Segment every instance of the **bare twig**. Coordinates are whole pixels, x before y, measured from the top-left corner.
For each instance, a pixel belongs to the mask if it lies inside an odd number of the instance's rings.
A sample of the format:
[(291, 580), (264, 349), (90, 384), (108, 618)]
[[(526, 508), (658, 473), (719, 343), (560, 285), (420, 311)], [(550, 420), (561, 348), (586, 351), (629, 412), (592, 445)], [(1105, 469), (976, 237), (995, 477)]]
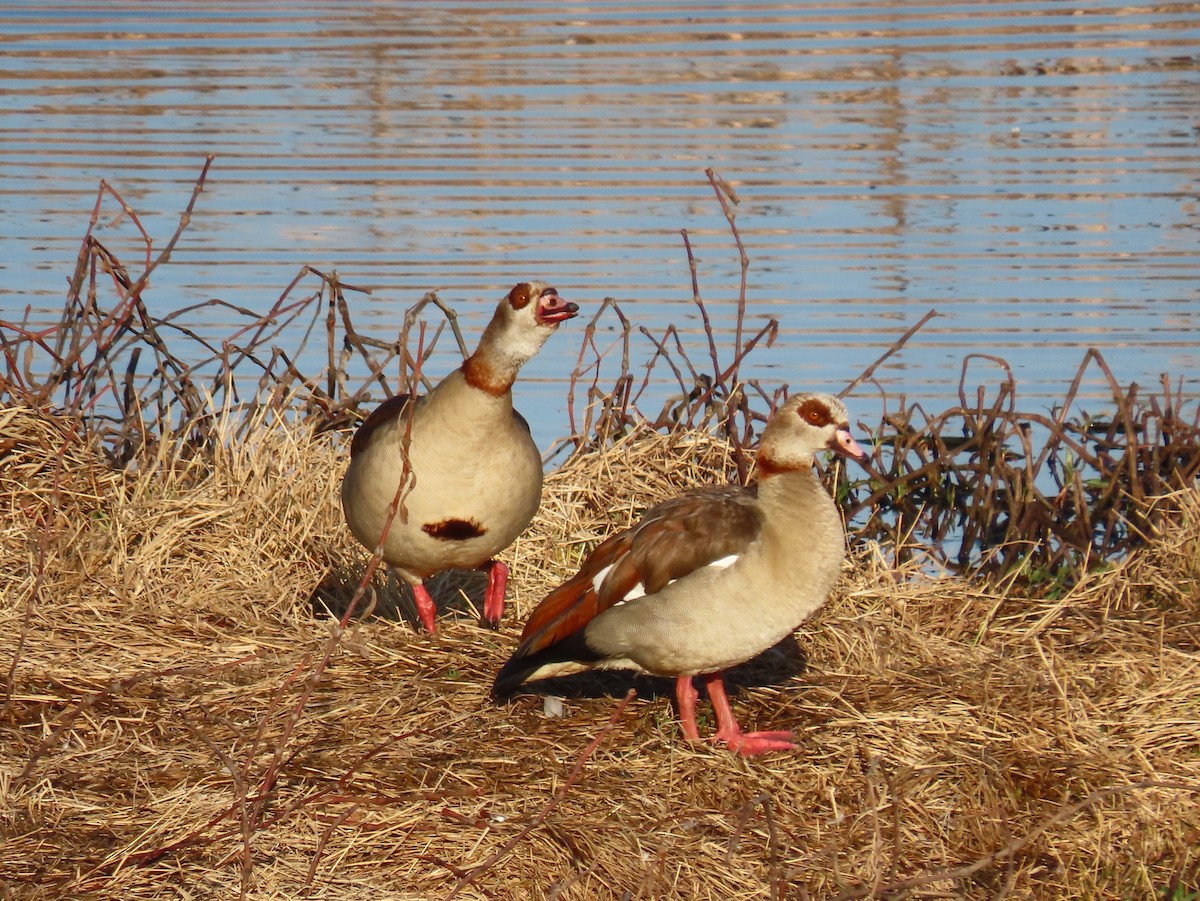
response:
[(911, 337), (932, 319), (939, 314), (931, 308), (922, 318), (891, 344), (887, 350), (844, 388), (837, 396), (842, 397), (848, 396), (861, 384), (871, 379), (879, 366), (905, 346)]

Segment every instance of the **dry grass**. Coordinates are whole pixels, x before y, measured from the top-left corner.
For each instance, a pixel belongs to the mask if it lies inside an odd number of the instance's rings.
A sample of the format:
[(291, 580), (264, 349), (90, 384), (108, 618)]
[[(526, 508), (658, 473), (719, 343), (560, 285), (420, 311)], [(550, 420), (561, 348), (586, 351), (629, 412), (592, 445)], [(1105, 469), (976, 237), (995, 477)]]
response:
[(487, 697), (492, 675), (514, 645), (520, 619), (591, 543), (663, 494), (734, 471), (730, 448), (703, 435), (626, 437), (601, 454), (579, 454), (548, 478), (543, 513), (510, 554), (515, 612), (493, 633), (468, 615), (444, 614), (436, 638), (375, 615), (344, 629), (312, 610), (314, 592), (344, 598), (367, 561), (342, 525), (336, 499), (345, 439), (263, 422), (249, 439), (218, 445), (203, 465), (144, 464), (139, 471), (114, 472), (69, 423), (12, 407), (0, 411), (0, 662), (7, 681), (0, 719), (0, 895), (15, 898), (609, 898), (1186, 898), (1200, 887), (1200, 505), (1194, 492), (1176, 495), (1169, 528), (1143, 552), (1049, 600), (1019, 597), (1009, 588), (893, 570), (871, 546), (857, 551), (835, 598), (797, 637), (738, 674), (735, 705), (746, 725), (795, 730), (801, 749), (750, 761), (681, 740), (668, 699), (642, 679), (637, 700), (624, 701), (622, 677), (567, 685), (566, 718), (545, 718), (537, 695), (497, 707)]

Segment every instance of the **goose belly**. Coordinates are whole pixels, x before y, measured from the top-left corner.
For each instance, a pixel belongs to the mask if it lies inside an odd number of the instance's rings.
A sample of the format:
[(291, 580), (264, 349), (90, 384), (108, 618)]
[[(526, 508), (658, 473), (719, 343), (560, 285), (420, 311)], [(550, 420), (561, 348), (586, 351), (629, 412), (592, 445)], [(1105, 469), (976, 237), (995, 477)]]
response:
[(399, 447), (394, 444), (388, 453), (366, 454), (352, 462), (343, 484), (343, 505), (351, 531), (368, 548), (376, 547), (389, 514), (389, 508), (402, 477), (410, 476), (383, 548), (386, 561), (412, 578), (423, 578), (448, 568), (476, 568), (508, 546), (526, 528), (538, 509), (541, 490), (541, 459), (531, 440), (484, 443), (461, 441), (423, 441), (415, 434), (408, 450), (412, 463), (407, 473)]

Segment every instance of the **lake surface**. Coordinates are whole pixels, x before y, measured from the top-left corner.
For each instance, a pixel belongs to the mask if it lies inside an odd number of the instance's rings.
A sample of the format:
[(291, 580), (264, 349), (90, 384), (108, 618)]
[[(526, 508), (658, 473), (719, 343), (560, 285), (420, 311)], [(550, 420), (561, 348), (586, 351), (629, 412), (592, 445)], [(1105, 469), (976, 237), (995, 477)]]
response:
[[(965, 353), (995, 353), (1011, 363), (1024, 409), (1044, 409), (1063, 396), (1088, 346), (1098, 346), (1119, 380), (1153, 387), (1166, 371), (1195, 399), (1200, 391), (1200, 3), (910, 2), (467, 3), (367, 2), (338, 3), (78, 2), (0, 5), (0, 319), (54, 320), (102, 178), (119, 190), (161, 247), (171, 236), (208, 152), (217, 158), (183, 241), (144, 296), (159, 313), (215, 297), (265, 312), (307, 263), (374, 290), (352, 300), (358, 326), (382, 338), (395, 338), (405, 309), (433, 287), (460, 312), (471, 343), (501, 295), (516, 281), (543, 277), (590, 312), (608, 295), (656, 335), (674, 322), (701, 362), (707, 359), (680, 230), (691, 234), (702, 295), (728, 342), (738, 293), (739, 257), (704, 170), (712, 165), (737, 188), (738, 224), (749, 258), (749, 329), (777, 316), (780, 340), (750, 358), (743, 375), (799, 387), (839, 390), (932, 307), (941, 313), (876, 374), (884, 389), (935, 410), (953, 401)], [(529, 368), (519, 398), (543, 445), (566, 431), (564, 382), (579, 352), (582, 318), (564, 327)], [(97, 232), (131, 267), (143, 254), (127, 221)], [(849, 401), (858, 419), (878, 422), (880, 389), (867, 385)], [(238, 324), (211, 310), (195, 326), (205, 335), (225, 336)], [(1099, 371), (1091, 369), (1083, 393), (1092, 400), (1108, 395)], [(968, 383), (994, 384), (1000, 370), (981, 361)]]

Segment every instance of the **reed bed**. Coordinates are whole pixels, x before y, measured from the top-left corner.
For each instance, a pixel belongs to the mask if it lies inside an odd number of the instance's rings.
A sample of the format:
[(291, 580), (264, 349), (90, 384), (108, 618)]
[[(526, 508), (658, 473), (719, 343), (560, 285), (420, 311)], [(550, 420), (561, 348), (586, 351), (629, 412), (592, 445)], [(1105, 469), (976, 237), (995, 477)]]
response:
[[(693, 364), (677, 335), (653, 336), (657, 353), (641, 365), (627, 357), (632, 325), (614, 301), (595, 314), (620, 321), (615, 345), (597, 344), (599, 317), (586, 330), (571, 391), (572, 434), (547, 480), (539, 517), (511, 550), (510, 612), (497, 632), (478, 626), (475, 581), (449, 577), (434, 591), (445, 608), (436, 637), (415, 632), (399, 595), (345, 530), (336, 501), (349, 430), (368, 398), (418, 380), (423, 360), (447, 339), (426, 317), (441, 301), (428, 294), (393, 341), (362, 337), (352, 326), (352, 287), (306, 268), (273, 309), (204, 354), (178, 317), (154, 319), (141, 299), (147, 286), (88, 232), (63, 321), (51, 330), (0, 322), (6, 365), (0, 385), (0, 668), (0, 893), (11, 898), (971, 898), (1195, 898), (1200, 886), (1200, 500), (1195, 485), (1195, 424), (1167, 385), (1150, 401), (1122, 388), (1110, 418), (1054, 410), (1031, 429), (1004, 387), (990, 399), (965, 391), (957, 412), (927, 417), (902, 403), (874, 430), (873, 474), (826, 473), (851, 520), (852, 552), (832, 601), (790, 639), (730, 675), (744, 724), (794, 730), (801, 748), (748, 761), (680, 737), (665, 682), (616, 674), (562, 681), (563, 715), (533, 692), (497, 707), (487, 692), (531, 608), (601, 538), (659, 499), (692, 485), (750, 477), (753, 436), (779, 392), (739, 377), (740, 362), (772, 329), (738, 336), (732, 356)], [(328, 351), (320, 373), (305, 373), (270, 341), (285, 319), (300, 315)], [(640, 411), (656, 366), (678, 382), (678, 398), (653, 416)], [(743, 258), (731, 188), (709, 174)], [(936, 530), (954, 518), (977, 535), (948, 550)], [(934, 493), (949, 480), (956, 495), (940, 508)], [(143, 274), (158, 264), (147, 236)]]

